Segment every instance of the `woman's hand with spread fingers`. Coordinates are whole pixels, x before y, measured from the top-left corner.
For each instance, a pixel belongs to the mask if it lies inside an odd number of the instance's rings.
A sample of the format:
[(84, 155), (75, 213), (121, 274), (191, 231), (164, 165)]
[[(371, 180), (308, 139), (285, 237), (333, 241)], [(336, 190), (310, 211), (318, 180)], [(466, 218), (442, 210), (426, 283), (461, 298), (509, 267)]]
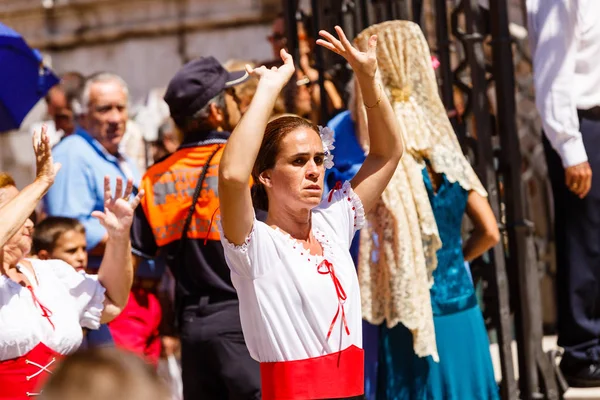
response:
[(46, 182), (50, 187), (54, 182), (54, 180), (61, 166), (61, 163), (54, 163), (53, 161), (49, 137), (48, 138), (46, 125), (43, 124), (40, 131), (34, 131), (32, 138), (33, 149), (36, 159), (36, 179)]
[(259, 85), (267, 85), (271, 86), (275, 89), (280, 90), (287, 84), (294, 74), (295, 70), (294, 62), (292, 56), (283, 49), (282, 49), (280, 54), (284, 64), (279, 67), (266, 68), (264, 65), (257, 68), (253, 68), (246, 64), (246, 69), (250, 75), (256, 77), (260, 80)]
[(335, 29), (339, 39), (337, 39), (330, 33), (324, 30), (319, 31), (319, 35), (324, 39), (318, 39), (315, 43), (345, 58), (352, 68), (355, 73), (364, 77), (373, 78), (377, 70), (377, 60), (376, 56), (377, 38), (376, 34), (370, 37), (368, 43), (368, 48), (366, 52), (362, 52), (354, 47), (347, 38), (341, 27), (336, 26)]
[(98, 219), (102, 225), (107, 231), (109, 238), (129, 238), (131, 225), (133, 221), (134, 211), (139, 204), (144, 194), (144, 191), (140, 191), (131, 202), (130, 199), (133, 189), (133, 183), (131, 179), (128, 179), (124, 194), (123, 191), (123, 179), (117, 176), (114, 197), (110, 188), (110, 178), (105, 175), (104, 182), (104, 191), (105, 207), (104, 212), (100, 211), (93, 211), (91, 215)]

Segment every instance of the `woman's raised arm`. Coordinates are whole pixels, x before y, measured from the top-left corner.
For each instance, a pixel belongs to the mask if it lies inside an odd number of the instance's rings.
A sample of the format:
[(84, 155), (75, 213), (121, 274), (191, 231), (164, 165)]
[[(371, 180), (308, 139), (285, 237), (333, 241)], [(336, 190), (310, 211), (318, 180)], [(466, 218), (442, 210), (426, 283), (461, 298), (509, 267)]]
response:
[(43, 197), (53, 183), (57, 172), (60, 168), (60, 163), (54, 163), (52, 158), (50, 142), (46, 133), (47, 129), (45, 125), (43, 125), (40, 132), (34, 132), (33, 137), (33, 147), (36, 158), (36, 177), (34, 182), (24, 188), (18, 195), (3, 206), (0, 210), (0, 244), (0, 248), (19, 230), (34, 211), (38, 203)]
[(369, 139), (369, 153), (361, 168), (351, 182), (353, 189), (360, 198), (366, 213), (372, 208), (389, 182), (402, 156), (404, 149), (403, 141), (397, 118), (382, 86), (376, 82), (377, 60), (376, 55), (377, 35), (371, 36), (368, 42), (368, 48), (366, 52), (362, 52), (353, 47), (340, 27), (336, 25), (335, 29), (338, 35), (339, 40), (326, 31), (320, 31), (320, 35), (325, 39), (316, 40), (318, 44), (344, 57), (353, 69), (359, 85), (367, 112)]
[(263, 139), (265, 129), (277, 98), (282, 89), (293, 75), (295, 70), (292, 57), (283, 49), (280, 54), (284, 63), (280, 68), (275, 67), (268, 69), (264, 66), (254, 69), (246, 67), (249, 73), (259, 79), (257, 90), (247, 111), (231, 134), (219, 164), (219, 197), (222, 229), (228, 241), (237, 245), (242, 244), (251, 231), (254, 217), (249, 182), (254, 164)]
[(131, 202), (130, 197), (133, 190), (133, 183), (130, 178), (123, 193), (123, 180), (117, 176), (114, 195), (111, 191), (109, 176), (104, 177), (104, 211), (93, 211), (92, 216), (98, 219), (107, 232), (108, 238), (105, 250), (98, 274), (98, 280), (106, 290), (105, 295), (104, 309), (102, 313), (101, 322), (107, 323), (114, 319), (126, 306), (134, 275), (131, 250), (130, 233), (134, 212), (144, 194), (142, 189)]

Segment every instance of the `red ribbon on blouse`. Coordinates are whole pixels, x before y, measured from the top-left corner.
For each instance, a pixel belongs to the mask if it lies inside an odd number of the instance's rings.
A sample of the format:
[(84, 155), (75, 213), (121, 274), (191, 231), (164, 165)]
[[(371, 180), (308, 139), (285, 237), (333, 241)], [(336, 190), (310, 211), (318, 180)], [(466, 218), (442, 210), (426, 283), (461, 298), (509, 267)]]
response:
[(55, 331), (55, 327), (53, 323), (50, 318), (52, 314), (51, 310), (49, 309), (41, 303), (35, 294), (33, 288), (29, 285), (28, 284), (27, 288), (30, 292), (31, 293), (34, 304), (38, 306), (42, 311), (42, 316), (46, 318), (49, 322)]
[(326, 258), (318, 265), (318, 272), (324, 275), (329, 274), (331, 277), (335, 287), (338, 300), (338, 306), (337, 311), (330, 325), (327, 336), (327, 340), (330, 338), (332, 331), (339, 316), (341, 311), (342, 320), (342, 324), (344, 327), (347, 334), (349, 335), (350, 333), (345, 314), (344, 304), (347, 298), (347, 296), (340, 282), (335, 273), (334, 266)]

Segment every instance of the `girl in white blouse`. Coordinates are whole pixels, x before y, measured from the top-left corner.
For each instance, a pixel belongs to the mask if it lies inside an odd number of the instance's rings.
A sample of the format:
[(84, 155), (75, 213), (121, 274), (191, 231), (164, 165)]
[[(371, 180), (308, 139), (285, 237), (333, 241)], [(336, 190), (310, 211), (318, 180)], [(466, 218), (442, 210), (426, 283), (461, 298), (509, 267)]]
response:
[[(353, 236), (362, 225), (364, 216), (381, 194), (394, 172), (403, 152), (403, 145), (395, 115), (376, 75), (376, 35), (363, 45), (367, 52), (358, 51), (350, 44), (341, 28), (335, 27), (339, 40), (323, 30), (318, 44), (344, 57), (355, 71), (367, 110), (371, 151), (353, 181), (338, 185), (322, 202), (324, 169), (331, 164), (332, 137), (328, 132), (299, 117), (282, 117), (266, 124), (280, 91), (294, 74), (294, 64), (291, 56), (282, 49), (284, 65), (279, 68), (247, 68), (249, 73), (260, 79), (256, 93), (248, 110), (232, 134), (224, 151), (219, 167), (219, 189), (222, 237), (225, 253), (240, 300), (241, 319), (246, 342), (252, 356), (261, 363), (262, 399), (284, 398), (295, 399), (352, 398), (363, 394), (363, 364), (360, 297), (357, 276), (348, 250)], [(256, 185), (254, 202), (269, 213), (265, 224), (255, 219), (248, 182), (251, 175)]]
[[(16, 231), (13, 226), (5, 226), (2, 233), (11, 231), (15, 232), (0, 249), (0, 399), (24, 399), (38, 395), (42, 384), (61, 357), (76, 350), (82, 342), (82, 328), (97, 329), (101, 323), (109, 322), (119, 314), (126, 304), (132, 281), (133, 271), (130, 252), (129, 231), (134, 211), (143, 193), (138, 194), (132, 202), (128, 201), (132, 191), (132, 181), (128, 183), (123, 195), (123, 180), (117, 179), (115, 195), (111, 194), (109, 177), (105, 177), (105, 211), (94, 214), (108, 231), (109, 239), (98, 275), (92, 276), (78, 273), (64, 261), (26, 259), (31, 247), (31, 235), (33, 227), (31, 220), (11, 220), (12, 224), (22, 223)], [(15, 209), (15, 213), (31, 208), (31, 202), (36, 202), (37, 185), (41, 187), (40, 198), (52, 183), (59, 166), (53, 164), (45, 128), (33, 143), (37, 161), (37, 183), (30, 195), (20, 197), (23, 203), (15, 205), (13, 200), (20, 194), (9, 175), (0, 174), (0, 208), (7, 204)]]

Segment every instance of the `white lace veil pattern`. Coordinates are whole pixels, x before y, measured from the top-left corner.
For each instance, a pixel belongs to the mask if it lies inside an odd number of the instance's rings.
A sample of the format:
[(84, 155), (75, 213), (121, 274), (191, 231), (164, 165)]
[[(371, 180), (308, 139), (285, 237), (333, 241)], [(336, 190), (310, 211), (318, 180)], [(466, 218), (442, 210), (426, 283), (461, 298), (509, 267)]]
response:
[[(436, 252), (442, 245), (423, 179), (422, 170), (425, 166), (424, 159), (428, 159), (434, 172), (445, 174), (450, 182), (458, 182), (466, 191), (474, 190), (483, 196), (487, 194), (462, 151), (440, 98), (428, 45), (419, 26), (409, 21), (389, 21), (368, 27), (356, 37), (355, 44), (362, 50), (366, 49), (368, 38), (374, 34), (378, 34), (377, 53), (379, 70), (376, 76), (390, 99), (399, 121), (405, 144), (405, 153), (381, 199), (367, 216), (367, 224), (361, 231), (358, 269), (361, 292), (363, 318), (374, 324), (386, 323), (389, 328), (401, 323), (413, 333), (415, 353), (421, 357), (430, 356), (438, 360), (429, 289), (433, 283), (432, 274), (437, 265)], [(362, 106), (356, 113), (359, 139), (366, 137), (366, 112)], [(362, 98), (356, 84), (356, 104), (362, 104)]]

